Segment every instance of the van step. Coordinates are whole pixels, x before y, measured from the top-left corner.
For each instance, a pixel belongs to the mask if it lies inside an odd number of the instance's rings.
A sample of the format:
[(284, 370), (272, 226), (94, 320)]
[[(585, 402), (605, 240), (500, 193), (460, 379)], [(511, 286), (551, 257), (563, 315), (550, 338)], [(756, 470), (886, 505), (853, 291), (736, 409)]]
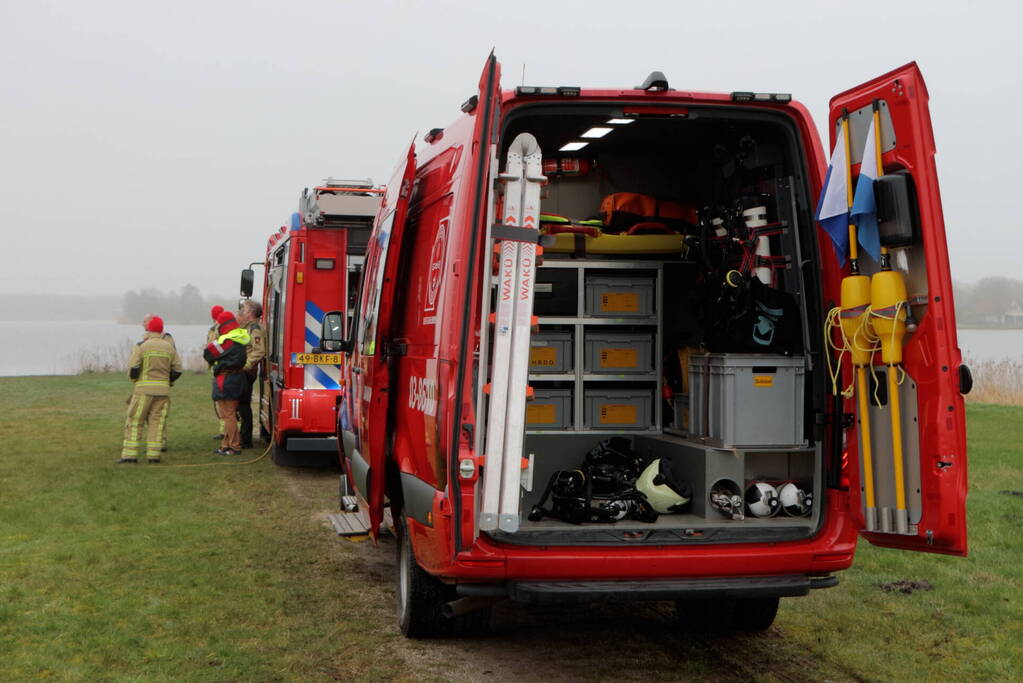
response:
[(356, 512), (329, 513), (328, 518), (339, 536), (347, 536), (366, 535), (368, 532), (368, 527), (365, 523), (360, 513)]

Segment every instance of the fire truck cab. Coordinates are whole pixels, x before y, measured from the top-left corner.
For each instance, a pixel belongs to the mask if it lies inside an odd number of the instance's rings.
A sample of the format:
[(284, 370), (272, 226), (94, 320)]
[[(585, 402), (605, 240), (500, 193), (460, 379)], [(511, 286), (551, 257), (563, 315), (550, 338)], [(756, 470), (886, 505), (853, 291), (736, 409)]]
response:
[[(323, 342), (346, 353), (345, 391), (337, 426), (346, 478), (374, 535), (389, 504), (397, 541), (399, 626), (408, 637), (431, 637), (483, 627), (493, 600), (545, 603), (605, 600), (677, 600), (680, 618), (698, 627), (767, 628), (780, 599), (837, 584), (835, 573), (852, 565), (858, 534), (877, 546), (965, 556), (966, 440), (963, 396), (971, 382), (957, 346), (951, 284), (925, 83), (913, 63), (834, 96), (828, 120), (833, 144), (847, 134), (849, 169), (831, 169), (856, 180), (875, 120), (880, 170), (900, 185), (877, 194), (883, 264), (860, 254), (857, 273), (815, 219), (829, 161), (808, 110), (785, 93), (701, 93), (673, 89), (658, 71), (634, 88), (523, 87), (501, 91), (499, 63), (492, 54), (460, 118), (402, 154), (370, 236), (354, 323), (343, 340), (325, 324)], [(843, 282), (858, 274), (881, 280), (898, 272), (906, 287), (893, 306), (863, 306), (884, 338), (874, 335), (866, 392), (858, 390), (838, 322), (858, 311), (843, 304)], [(533, 299), (529, 333), (528, 376), (497, 391), (495, 340), (505, 333), (500, 306), (520, 289)], [(517, 181), (542, 183), (538, 218), (513, 211), (508, 193)], [(541, 250), (532, 279), (505, 269), (503, 244)], [(519, 449), (495, 451), (487, 437), (498, 428), (516, 438)], [(894, 320), (905, 333), (900, 362), (880, 357), (896, 335)], [(493, 411), (498, 398), (525, 419), (521, 428)], [(488, 498), (487, 471), (504, 472), (499, 499)], [(666, 485), (674, 504), (649, 512)], [(543, 177), (528, 168), (541, 155)]]
[[(343, 357), (336, 353), (323, 353), (319, 346), (320, 330), (325, 310), (348, 310), (360, 272), (373, 219), (384, 192), (369, 180), (327, 180), (319, 186), (305, 189), (300, 197), (299, 211), (292, 214), (289, 226), (283, 226), (269, 237), (264, 265), (263, 322), (267, 342), (266, 357), (260, 379), (260, 430), (264, 439), (273, 444), (273, 459), (279, 464), (309, 463), (317, 452), (333, 462), (336, 451), (336, 401), (341, 385)], [(251, 285), (246, 293), (243, 274), (243, 295), (251, 296)]]

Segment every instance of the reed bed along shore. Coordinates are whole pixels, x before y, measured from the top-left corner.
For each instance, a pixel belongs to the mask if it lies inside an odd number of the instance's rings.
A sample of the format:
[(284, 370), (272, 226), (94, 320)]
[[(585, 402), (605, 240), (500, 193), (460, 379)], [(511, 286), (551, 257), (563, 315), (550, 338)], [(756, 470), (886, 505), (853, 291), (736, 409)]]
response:
[[(127, 362), (130, 356), (134, 342), (124, 339), (121, 343), (117, 344), (80, 350), (71, 356), (70, 364), (76, 374), (119, 372), (126, 370)], [(184, 351), (178, 349), (184, 371), (201, 373), (206, 371), (207, 365), (199, 350), (190, 350)]]
[(1023, 361), (1006, 358), (998, 360), (976, 360), (966, 357), (963, 362), (971, 369), (974, 381), (972, 390), (966, 397), (969, 403), (1012, 405), (1023, 405)]

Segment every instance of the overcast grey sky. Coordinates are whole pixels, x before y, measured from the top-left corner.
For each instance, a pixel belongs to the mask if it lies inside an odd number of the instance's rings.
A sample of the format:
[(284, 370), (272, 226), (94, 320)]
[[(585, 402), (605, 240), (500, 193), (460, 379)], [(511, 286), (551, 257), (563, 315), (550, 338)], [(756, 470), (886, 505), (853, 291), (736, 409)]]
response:
[(634, 86), (653, 69), (663, 70), (676, 89), (788, 91), (810, 108), (821, 128), (829, 96), (915, 58), (929, 87), (954, 278), (969, 282), (994, 273), (1022, 277), (1021, 156), (1018, 143), (1021, 114), (1021, 11), (1019, 3), (905, 2), (812, 3), (808, 2), (553, 2), (195, 2), (5, 1), (0, 4), (0, 215), (6, 259), (0, 270), (0, 292), (112, 294), (147, 286), (170, 290), (191, 282), (207, 293), (235, 293), (239, 268), (263, 256), (267, 236), (295, 210), (300, 189), (327, 177), (370, 177), (382, 184), (413, 134), (450, 123), (474, 89), (486, 56), (493, 46), (503, 65), (505, 87), (520, 84), (523, 63), (529, 85)]

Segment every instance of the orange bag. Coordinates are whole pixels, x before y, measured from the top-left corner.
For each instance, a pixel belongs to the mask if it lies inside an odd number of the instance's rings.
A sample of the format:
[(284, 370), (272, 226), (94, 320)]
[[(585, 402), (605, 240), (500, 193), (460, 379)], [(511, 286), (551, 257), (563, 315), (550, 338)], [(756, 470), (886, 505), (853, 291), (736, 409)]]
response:
[(686, 232), (687, 228), (694, 227), (697, 223), (696, 210), (682, 203), (670, 200), (659, 200), (652, 196), (638, 193), (615, 193), (604, 197), (601, 203), (600, 214), (605, 226), (605, 232), (616, 233), (626, 231), (637, 223), (651, 222), (662, 223), (676, 232)]

